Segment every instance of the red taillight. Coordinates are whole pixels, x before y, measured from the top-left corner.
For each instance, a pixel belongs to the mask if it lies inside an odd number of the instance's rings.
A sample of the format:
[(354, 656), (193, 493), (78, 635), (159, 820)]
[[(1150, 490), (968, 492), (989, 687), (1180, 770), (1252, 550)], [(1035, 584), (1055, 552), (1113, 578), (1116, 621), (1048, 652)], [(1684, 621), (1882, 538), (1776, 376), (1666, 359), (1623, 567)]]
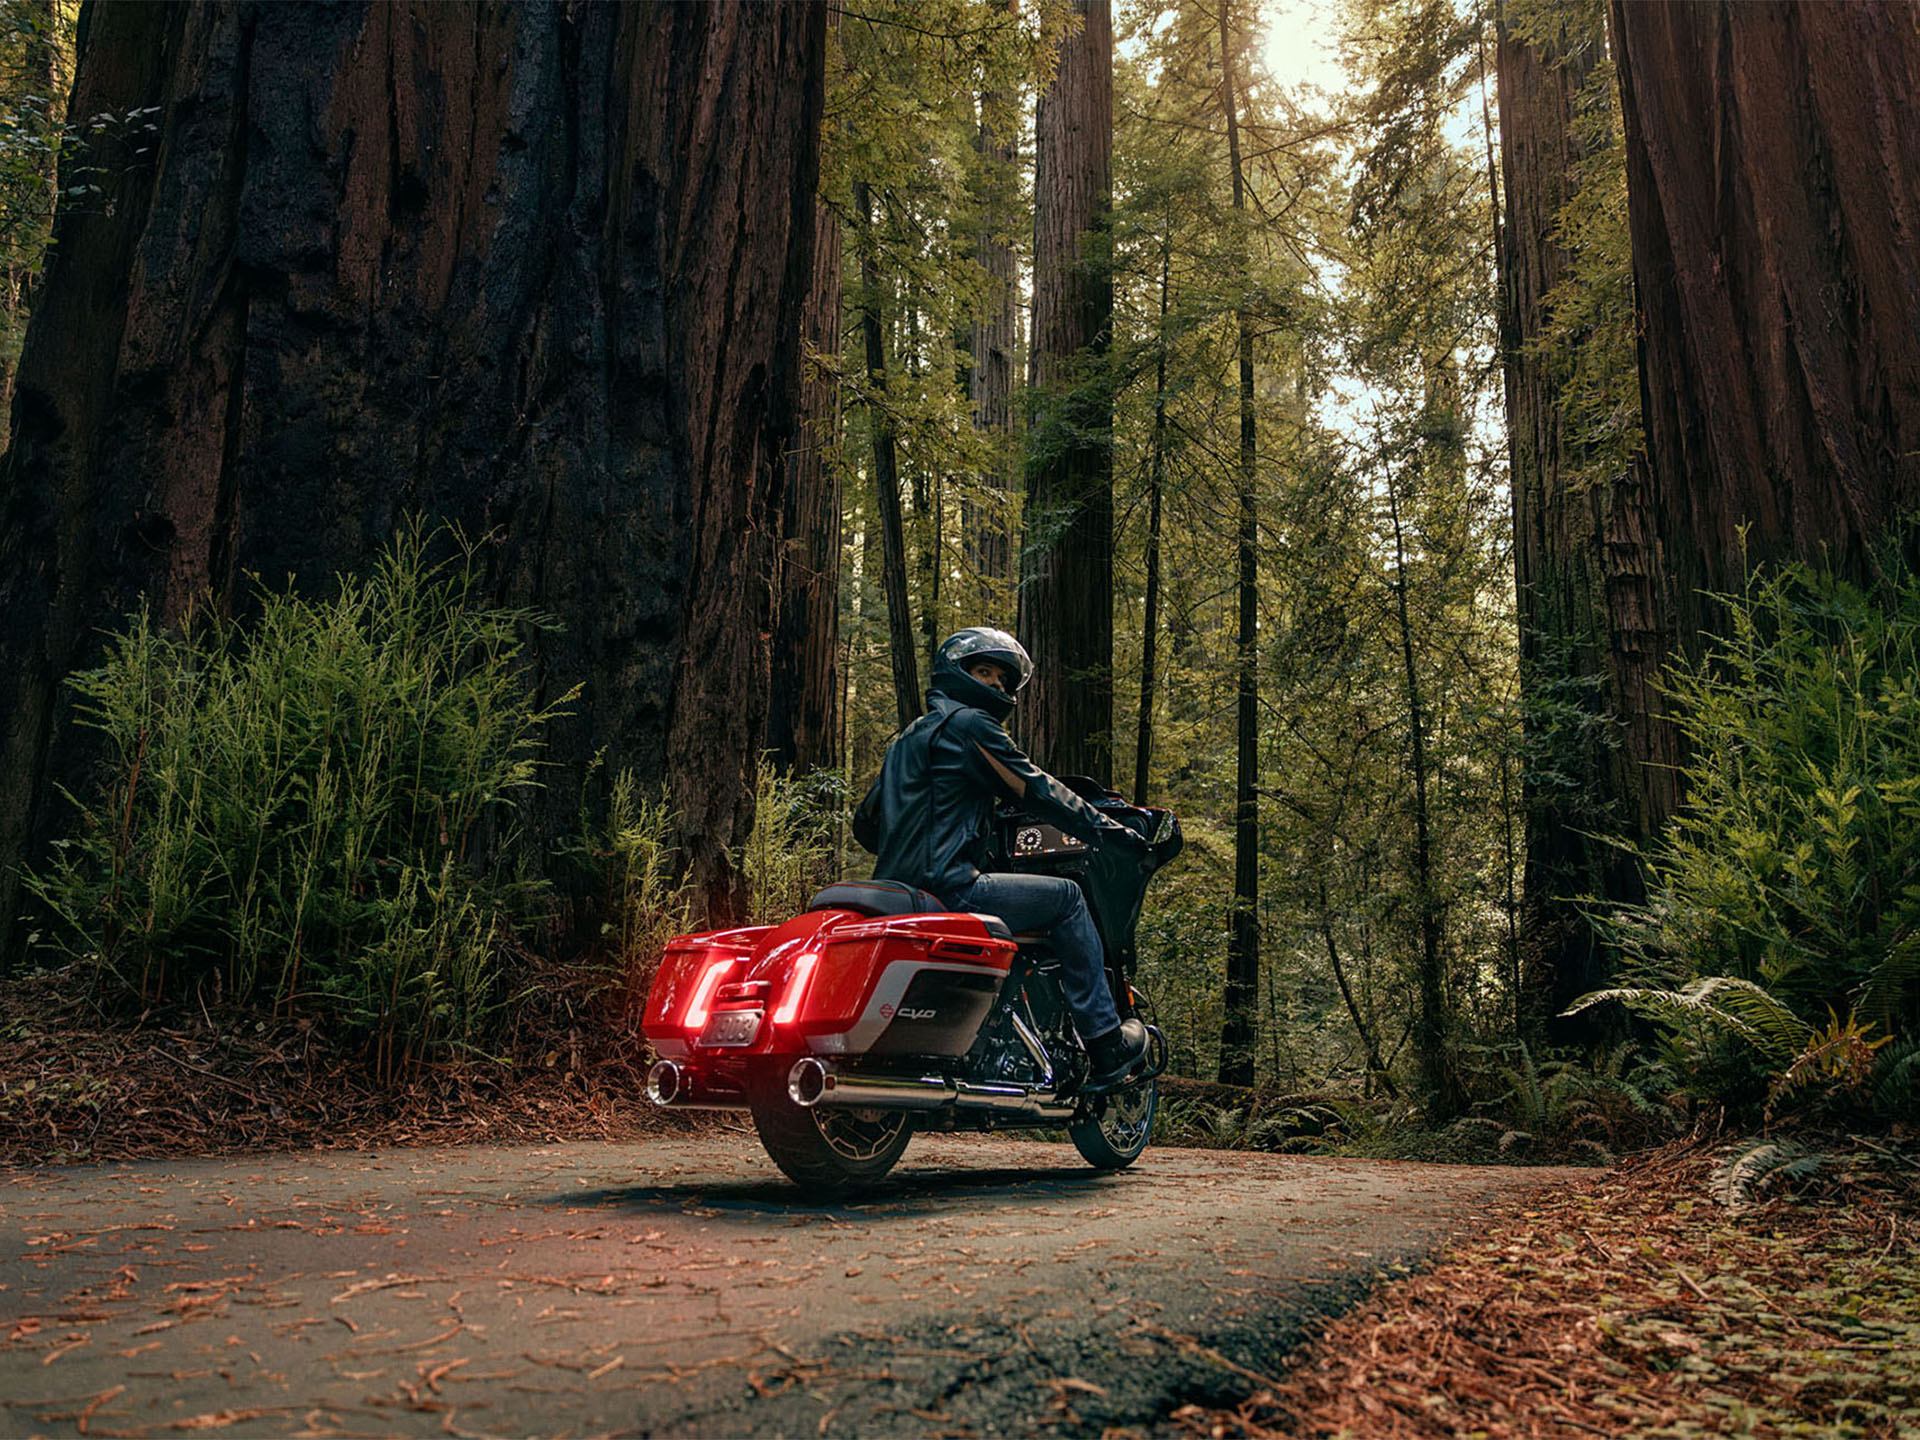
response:
[(683, 1023), (688, 1030), (697, 1030), (703, 1028), (709, 1016), (709, 1006), (720, 979), (736, 962), (738, 956), (730, 956), (710, 961), (696, 986), (684, 1017)]
[(819, 959), (818, 951), (806, 950), (797, 956), (787, 980), (781, 1002), (774, 1016), (774, 1023), (783, 1025), (793, 1022), (797, 1016), (814, 969)]

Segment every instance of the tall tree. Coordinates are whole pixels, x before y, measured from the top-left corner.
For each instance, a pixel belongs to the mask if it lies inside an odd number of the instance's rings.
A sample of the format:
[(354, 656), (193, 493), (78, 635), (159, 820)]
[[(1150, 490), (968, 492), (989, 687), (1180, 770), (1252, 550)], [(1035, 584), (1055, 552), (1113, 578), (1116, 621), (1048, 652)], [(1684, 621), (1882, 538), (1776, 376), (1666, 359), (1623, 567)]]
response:
[[(988, 462), (963, 510), (963, 555), (980, 581), (980, 601), (989, 607), (1004, 603), (1013, 575), (1010, 516), (1014, 441), (1014, 368), (1019, 346), (1019, 273), (1013, 234), (1019, 203), (1017, 166), (1019, 131), (1016, 97), (991, 85), (981, 91), (975, 146), (979, 164), (975, 185), (977, 207), (974, 258), (984, 273), (987, 290), (970, 326), (968, 387), (974, 425), (985, 441)], [(1010, 12), (1018, 0), (1006, 0)]]
[(801, 401), (802, 431), (787, 461), (783, 506), (778, 625), (774, 635), (767, 746), (777, 764), (794, 771), (837, 767), (841, 760), (839, 645), (839, 592), (841, 549), (841, 476), (835, 453), (840, 414), (838, 371), (841, 323), (843, 245), (840, 218), (826, 203), (815, 202), (812, 278), (802, 322), (806, 369)]
[(1499, 8), (1497, 65), (1504, 199), (1501, 313), (1526, 764), (1524, 769), (1526, 966), (1516, 990), (1523, 1022), (1537, 1025), (1604, 980), (1604, 952), (1578, 901), (1584, 895), (1631, 901), (1639, 890), (1638, 869), (1616, 839), (1638, 839), (1640, 780), (1623, 756), (1618, 718), (1654, 698), (1648, 690), (1628, 690), (1644, 647), (1624, 608), (1616, 630), (1610, 589), (1626, 601), (1628, 571), (1647, 567), (1621, 527), (1640, 436), (1626, 275), (1615, 257), (1624, 253), (1623, 169), (1601, 1), (1511, 0)]
[(1219, 1081), (1251, 1086), (1255, 1077), (1259, 959), (1258, 892), (1259, 863), (1258, 754), (1258, 606), (1257, 519), (1255, 507), (1257, 423), (1253, 337), (1254, 323), (1248, 295), (1245, 244), (1246, 194), (1235, 83), (1236, 39), (1231, 30), (1229, 0), (1221, 0), (1219, 15), (1221, 98), (1227, 136), (1232, 207), (1241, 232), (1237, 243), (1240, 295), (1236, 309), (1239, 429), (1237, 460), (1237, 562), (1235, 852), (1235, 883), (1225, 989), (1225, 1016), (1220, 1052)]
[(1161, 246), (1152, 424), (1148, 462), (1148, 528), (1145, 547), (1145, 583), (1142, 628), (1139, 696), (1136, 729), (1133, 798), (1137, 806), (1149, 803), (1154, 732), (1154, 701), (1157, 683), (1164, 491), (1168, 440), (1168, 318), (1170, 301), (1173, 227), (1170, 204)]
[(58, 169), (73, 45), (71, 13), (51, 0), (6, 0), (0, 7), (0, 64), (9, 99), (0, 126), (0, 418), (10, 410), (21, 341), (45, 254), (58, 190)]
[(876, 256), (875, 219), (871, 186), (864, 180), (855, 183), (854, 196), (860, 219), (861, 324), (863, 336), (874, 488), (882, 545), (882, 580), (886, 603), (897, 724), (902, 730), (920, 715), (922, 706), (909, 591), (905, 531), (901, 504), (898, 450), (893, 417), (888, 408), (888, 375), (881, 277)]
[[(1896, 3), (1829, 4), (1814, 0), (1646, 6), (1611, 0), (1625, 135), (1647, 457), (1647, 512), (1663, 553), (1676, 648), (1697, 653), (1700, 635), (1718, 624), (1709, 595), (1739, 586), (1745, 562), (1800, 556), (1858, 578), (1873, 573), (1876, 541), (1920, 501), (1920, 232), (1920, 131), (1901, 120), (1920, 91), (1920, 34), (1911, 7)], [(1654, 822), (1675, 803), (1670, 784), (1650, 796)]]
[(751, 6), (257, 6), (226, 2), (191, 6), (104, 3), (88, 7), (73, 101), (81, 115), (150, 108), (162, 131), (153, 164), (103, 168), (104, 203), (66, 212), (21, 360), (0, 519), (0, 874), (0, 925), (14, 919), (19, 862), (32, 862), (60, 822), (56, 785), (78, 786), (89, 752), (60, 685), (143, 593), (169, 622), (200, 602), (243, 611), (249, 573), (318, 590), (366, 563), (410, 511), (499, 535), (490, 557), (494, 598), (555, 613), (567, 628), (534, 639), (535, 674), (548, 695), (584, 682), (583, 699), (552, 735), (545, 826), (568, 824), (593, 756), (668, 781), (692, 878), (717, 915), (741, 902), (730, 853), (747, 838), (765, 713), (778, 507), (801, 394), (800, 319), (809, 285), (825, 37), (823, 9), (794, 1)]
[(1074, 0), (1083, 24), (1061, 44), (1057, 71), (1037, 110), (1031, 359), (1035, 414), (1029, 434), (1019, 630), (1036, 666), (1036, 678), (1022, 707), (1026, 738), (1041, 762), (1055, 771), (1090, 775), (1105, 784), (1112, 773), (1112, 599), (1113, 595), (1112, 384), (1105, 362), (1110, 339), (1113, 295), (1109, 250), (1112, 156), (1112, 32), (1109, 0)]

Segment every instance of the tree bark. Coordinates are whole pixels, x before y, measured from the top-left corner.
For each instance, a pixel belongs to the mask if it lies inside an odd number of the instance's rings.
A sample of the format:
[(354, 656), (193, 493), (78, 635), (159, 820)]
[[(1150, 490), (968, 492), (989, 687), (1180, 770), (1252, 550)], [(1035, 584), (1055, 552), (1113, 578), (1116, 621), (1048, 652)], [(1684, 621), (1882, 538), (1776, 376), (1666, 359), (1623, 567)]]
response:
[(1035, 416), (1029, 436), (1019, 628), (1036, 674), (1021, 705), (1025, 738), (1039, 762), (1060, 773), (1083, 774), (1109, 784), (1112, 770), (1112, 597), (1113, 593), (1112, 390), (1105, 363), (1111, 334), (1112, 33), (1109, 0), (1074, 0), (1084, 23), (1061, 47), (1058, 69), (1037, 110), (1034, 293), (1031, 350)]
[(682, 850), (701, 896), (724, 918), (740, 898), (730, 854), (751, 827), (755, 760), (763, 737), (783, 457), (795, 437), (823, 84), (824, 11), (795, 1), (749, 6), (253, 5), (228, 1), (189, 6), (100, 3), (88, 8), (73, 102), (82, 115), (152, 106), (162, 133), (151, 164), (106, 167), (104, 204), (66, 212), (21, 365), (0, 517), (0, 712), (0, 925), (16, 915), (17, 862), (33, 863), (64, 819), (53, 786), (83, 784), (88, 754), (60, 685), (143, 595), (170, 622), (202, 598), (244, 612), (250, 574), (319, 591), (366, 563), (410, 513), (490, 534), (490, 598), (553, 612), (567, 628), (533, 637), (532, 670), (544, 695), (585, 684), (571, 715), (552, 729), (536, 828), (554, 834), (571, 823), (591, 757), (669, 781)]
[(1410, 769), (1414, 787), (1414, 871), (1419, 948), (1416, 964), (1417, 1004), (1412, 1028), (1429, 1115), (1436, 1120), (1450, 1119), (1459, 1107), (1458, 1088), (1448, 1053), (1448, 1024), (1442, 948), (1443, 911), (1435, 883), (1427, 747), (1427, 718), (1416, 660), (1409, 600), (1404, 533), (1395, 484), (1390, 470), (1386, 471), (1386, 489), (1395, 559), (1394, 600), (1403, 667), (1408, 720)]
[(1149, 799), (1154, 736), (1154, 709), (1157, 680), (1159, 611), (1161, 582), (1161, 544), (1167, 421), (1166, 394), (1168, 337), (1166, 331), (1169, 308), (1172, 242), (1172, 216), (1169, 212), (1162, 247), (1152, 434), (1149, 464), (1149, 517), (1145, 559), (1145, 587), (1139, 703), (1137, 715), (1134, 778), (1134, 804), (1145, 806)]
[[(1876, 545), (1920, 499), (1920, 135), (1909, 115), (1920, 86), (1920, 34), (1911, 7), (1895, 3), (1830, 4), (1815, 0), (1655, 5), (1611, 3), (1625, 132), (1647, 454), (1645, 510), (1665, 559), (1665, 587), (1655, 600), (1671, 612), (1670, 645), (1692, 655), (1721, 621), (1707, 593), (1738, 589), (1747, 561), (1820, 560), (1854, 579), (1876, 572)], [(1649, 789), (1650, 821), (1663, 820), (1678, 799), (1671, 783)]]
[(898, 727), (903, 729), (919, 716), (923, 707), (917, 667), (917, 650), (912, 621), (896, 439), (884, 404), (887, 374), (879, 279), (874, 251), (872, 196), (867, 182), (855, 184), (855, 203), (861, 214), (863, 229), (861, 238), (862, 322), (869, 392), (881, 402), (870, 404), (868, 421), (873, 453), (875, 494), (882, 542), (882, 584), (888, 611), (890, 654)]
[(1570, 277), (1572, 259), (1559, 234), (1564, 209), (1573, 198), (1586, 154), (1576, 120), (1579, 97), (1602, 54), (1604, 37), (1598, 20), (1563, 53), (1547, 53), (1509, 29), (1502, 11), (1498, 31), (1498, 90), (1506, 220), (1499, 249), (1502, 289), (1501, 326), (1508, 425), (1524, 723), (1532, 759), (1521, 780), (1526, 834), (1523, 881), (1527, 957), (1515, 991), (1518, 1013), (1527, 1028), (1542, 1028), (1578, 996), (1606, 981), (1605, 951), (1576, 903), (1582, 895), (1627, 902), (1640, 897), (1640, 877), (1630, 855), (1604, 837), (1642, 840), (1639, 766), (1612, 743), (1630, 704), (1657, 717), (1658, 693), (1636, 679), (1635, 634), (1614, 634), (1608, 571), (1629, 564), (1644, 570), (1648, 558), (1608, 550), (1626, 536), (1614, 511), (1629, 500), (1630, 475), (1593, 477), (1594, 462), (1562, 423), (1562, 385), (1572, 358), (1549, 352), (1549, 294)]
[[(1237, 310), (1239, 409), (1237, 568), (1235, 890), (1226, 967), (1223, 1027), (1218, 1078), (1223, 1083), (1253, 1084), (1255, 1077), (1256, 1006), (1259, 971), (1258, 890), (1259, 870), (1257, 680), (1258, 630), (1255, 377), (1253, 357), (1253, 321), (1246, 292), (1250, 281), (1244, 247), (1237, 251), (1241, 293)], [(1223, 105), (1228, 142), (1232, 204), (1239, 227), (1238, 246), (1245, 247), (1246, 198), (1239, 137), (1229, 0), (1221, 0), (1219, 15)]]
[(839, 595), (841, 559), (841, 474), (835, 456), (840, 417), (837, 365), (840, 356), (842, 237), (839, 217), (826, 205), (815, 202), (813, 274), (801, 327), (806, 366), (801, 400), (802, 432), (788, 459), (782, 517), (780, 612), (772, 650), (772, 678), (767, 744), (776, 764), (795, 773), (840, 765)]
[[(1018, 113), (1008, 96), (988, 90), (979, 97), (980, 118), (975, 141), (980, 166), (979, 215), (973, 257), (988, 277), (986, 304), (971, 326), (968, 348), (971, 360), (968, 383), (973, 425), (987, 443), (993, 459), (975, 482), (980, 499), (969, 497), (962, 510), (966, 563), (978, 581), (984, 621), (1007, 603), (1013, 580), (1011, 501), (1015, 455), (1013, 381), (1019, 334), (1019, 263), (1011, 237), (1019, 203), (1017, 165)], [(1006, 0), (1011, 13), (1018, 0)]]

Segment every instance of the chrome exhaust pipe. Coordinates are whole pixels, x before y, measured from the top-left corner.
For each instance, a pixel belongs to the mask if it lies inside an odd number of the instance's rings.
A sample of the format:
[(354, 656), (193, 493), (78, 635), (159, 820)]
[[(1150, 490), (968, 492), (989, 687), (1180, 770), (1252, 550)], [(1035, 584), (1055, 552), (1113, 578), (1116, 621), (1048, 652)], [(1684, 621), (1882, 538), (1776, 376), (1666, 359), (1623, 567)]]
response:
[(1065, 1121), (1073, 1116), (1077, 1108), (1075, 1103), (1060, 1103), (1051, 1089), (1044, 1090), (1012, 1083), (986, 1084), (958, 1082), (956, 1104), (962, 1110), (985, 1110), (1037, 1119)]
[(819, 1060), (808, 1057), (796, 1062), (789, 1073), (788, 1082), (788, 1094), (793, 1103), (803, 1108), (811, 1108), (819, 1103), (826, 1090), (829, 1072)]
[(802, 1108), (866, 1108), (920, 1110), (938, 1109), (955, 1100), (956, 1085), (942, 1077), (899, 1078), (840, 1073), (812, 1056), (797, 1060), (788, 1075), (788, 1096)]
[(953, 1106), (962, 1110), (984, 1110), (1038, 1119), (1067, 1120), (1076, 1112), (1073, 1103), (1058, 1103), (1053, 1092), (1015, 1084), (978, 1084), (932, 1075), (917, 1077), (891, 1077), (837, 1072), (816, 1058), (806, 1057), (796, 1062), (788, 1074), (788, 1094), (795, 1104), (805, 1108), (864, 1108), (927, 1111)]
[(656, 1062), (648, 1072), (646, 1090), (649, 1100), (656, 1105), (664, 1107), (672, 1105), (685, 1089), (684, 1073), (679, 1066), (669, 1060), (662, 1059)]
[(692, 1109), (737, 1110), (748, 1108), (745, 1094), (697, 1086), (691, 1072), (674, 1061), (663, 1059), (657, 1061), (649, 1070), (646, 1085), (647, 1098), (658, 1107), (683, 1110)]

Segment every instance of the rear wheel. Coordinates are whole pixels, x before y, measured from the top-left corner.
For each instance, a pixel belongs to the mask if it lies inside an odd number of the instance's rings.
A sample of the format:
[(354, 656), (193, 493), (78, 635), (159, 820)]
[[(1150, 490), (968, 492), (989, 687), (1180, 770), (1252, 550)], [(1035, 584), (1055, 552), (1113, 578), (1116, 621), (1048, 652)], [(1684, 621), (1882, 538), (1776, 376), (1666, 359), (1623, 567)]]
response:
[(1153, 1076), (1093, 1100), (1090, 1114), (1069, 1124), (1069, 1136), (1085, 1160), (1094, 1167), (1109, 1170), (1125, 1168), (1134, 1162), (1148, 1145), (1157, 1108), (1158, 1081)]
[(755, 1088), (749, 1106), (760, 1140), (775, 1164), (795, 1183), (817, 1193), (838, 1194), (878, 1182), (891, 1170), (912, 1137), (912, 1115), (894, 1110), (801, 1107), (787, 1095), (783, 1081)]

